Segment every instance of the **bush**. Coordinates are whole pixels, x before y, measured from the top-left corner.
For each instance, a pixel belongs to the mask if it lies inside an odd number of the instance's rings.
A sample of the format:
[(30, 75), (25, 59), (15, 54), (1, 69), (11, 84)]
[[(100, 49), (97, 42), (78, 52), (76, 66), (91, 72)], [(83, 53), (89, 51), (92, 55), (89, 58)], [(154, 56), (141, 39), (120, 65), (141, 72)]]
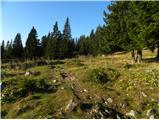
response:
[(91, 78), (90, 79), (95, 82), (99, 83), (103, 83), (102, 84), (107, 82), (109, 79), (107, 74), (105, 73), (104, 72), (102, 69), (93, 69), (91, 74)]
[(34, 66), (33, 63), (34, 62), (24, 62), (21, 66), (21, 68), (25, 70)]
[[(13, 102), (20, 98), (25, 97), (30, 94), (37, 93), (35, 92), (39, 93), (48, 92), (46, 93), (56, 92), (57, 90), (57, 86), (53, 85), (47, 84), (44, 79), (37, 80), (33, 79), (10, 79), (10, 80), (5, 82), (6, 83), (6, 87), (2, 90), (2, 103), (6, 103), (9, 102), (7, 103)], [(4, 82), (2, 83), (4, 84)]]
[(120, 74), (118, 71), (118, 70), (111, 68), (107, 68), (107, 74), (111, 81), (112, 80), (117, 80), (119, 78)]

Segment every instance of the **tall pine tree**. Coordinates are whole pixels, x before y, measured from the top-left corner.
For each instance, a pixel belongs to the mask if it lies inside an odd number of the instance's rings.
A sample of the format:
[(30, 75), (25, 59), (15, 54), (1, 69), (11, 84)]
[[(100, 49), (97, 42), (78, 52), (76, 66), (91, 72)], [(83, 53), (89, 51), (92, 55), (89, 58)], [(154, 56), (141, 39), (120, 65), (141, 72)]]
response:
[(5, 57), (5, 46), (4, 39), (1, 44), (1, 59), (4, 59)]
[(69, 43), (70, 42), (72, 38), (71, 37), (71, 28), (70, 27), (69, 18), (67, 18), (65, 23), (63, 31), (62, 40), (60, 44), (60, 58), (63, 58), (71, 56), (72, 52), (71, 50), (70, 52)]
[(26, 47), (25, 51), (27, 59), (28, 58), (32, 58), (30, 59), (38, 57), (39, 55), (38, 50), (39, 52), (38, 48), (39, 50), (39, 39), (37, 39), (38, 35), (37, 37), (37, 32), (35, 28), (33, 26), (29, 34), (28, 33), (28, 37), (26, 43)]
[(23, 57), (23, 48), (21, 38), (20, 32), (19, 34), (18, 32), (13, 42), (13, 55), (14, 57), (19, 59)]

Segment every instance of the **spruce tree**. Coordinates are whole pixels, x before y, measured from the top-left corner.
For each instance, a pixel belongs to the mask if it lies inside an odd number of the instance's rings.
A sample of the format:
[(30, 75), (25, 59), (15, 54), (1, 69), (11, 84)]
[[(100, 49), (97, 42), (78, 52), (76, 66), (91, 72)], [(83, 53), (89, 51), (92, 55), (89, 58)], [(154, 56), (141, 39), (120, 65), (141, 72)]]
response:
[(28, 37), (26, 43), (26, 49), (25, 53), (26, 51), (26, 57), (28, 58), (32, 58), (30, 59), (37, 57), (39, 53), (38, 54), (39, 44), (39, 39), (37, 39), (38, 35), (37, 37), (37, 32), (35, 28), (33, 26), (29, 34), (28, 33)]
[(46, 35), (42, 37), (41, 40), (42, 53), (42, 56), (45, 57), (45, 52), (47, 48), (48, 37)]
[(69, 20), (69, 18), (67, 18), (65, 23), (63, 31), (62, 40), (60, 44), (60, 58), (63, 58), (68, 57), (72, 55), (72, 52), (70, 50), (69, 45), (68, 45), (70, 40), (72, 39), (71, 36), (71, 30)]
[(18, 32), (13, 42), (13, 55), (14, 57), (19, 59), (23, 57), (23, 48), (21, 38), (20, 32), (19, 34)]
[(53, 29), (52, 38), (54, 42), (53, 48), (54, 50), (54, 55), (53, 53), (54, 58), (59, 58), (59, 53), (60, 49), (59, 51), (60, 47), (60, 43), (62, 39), (62, 37), (61, 33), (58, 28), (58, 22), (56, 21), (54, 26)]
[(10, 41), (11, 42), (7, 41), (6, 50), (6, 58), (8, 59), (12, 59), (13, 57), (13, 45), (12, 40)]
[(1, 44), (1, 59), (4, 59), (5, 57), (5, 46), (4, 39)]

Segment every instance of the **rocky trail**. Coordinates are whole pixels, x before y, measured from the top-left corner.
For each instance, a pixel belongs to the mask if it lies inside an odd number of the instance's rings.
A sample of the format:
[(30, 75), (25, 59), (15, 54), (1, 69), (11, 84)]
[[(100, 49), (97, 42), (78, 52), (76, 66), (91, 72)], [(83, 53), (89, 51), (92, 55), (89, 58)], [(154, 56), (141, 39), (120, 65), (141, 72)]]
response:
[[(95, 93), (96, 94), (91, 94), (90, 91), (79, 84), (77, 79), (76, 78), (76, 77), (69, 73), (62, 71), (60, 73), (61, 77), (62, 75), (63, 80), (65, 80), (70, 83), (73, 95), (72, 99), (69, 101), (65, 109), (65, 111), (70, 112), (76, 111), (78, 107), (89, 116), (91, 117), (89, 118), (100, 119), (111, 118), (115, 119), (128, 118), (130, 118), (126, 116), (119, 112), (114, 109), (111, 108), (109, 104), (110, 102), (111, 104), (112, 100), (111, 98), (106, 101), (105, 100), (102, 96), (100, 96)], [(91, 100), (94, 97), (98, 100), (94, 102), (91, 102)]]

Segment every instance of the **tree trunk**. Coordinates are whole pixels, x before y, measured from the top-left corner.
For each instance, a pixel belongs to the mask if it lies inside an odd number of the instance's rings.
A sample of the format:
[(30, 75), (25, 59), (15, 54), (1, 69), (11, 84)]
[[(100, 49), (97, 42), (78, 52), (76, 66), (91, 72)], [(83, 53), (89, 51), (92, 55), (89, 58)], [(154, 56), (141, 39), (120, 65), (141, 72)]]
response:
[(138, 63), (141, 63), (142, 61), (142, 50), (137, 50), (137, 55), (136, 59)]
[(131, 64), (134, 64), (135, 60), (135, 55), (134, 50), (131, 50)]

